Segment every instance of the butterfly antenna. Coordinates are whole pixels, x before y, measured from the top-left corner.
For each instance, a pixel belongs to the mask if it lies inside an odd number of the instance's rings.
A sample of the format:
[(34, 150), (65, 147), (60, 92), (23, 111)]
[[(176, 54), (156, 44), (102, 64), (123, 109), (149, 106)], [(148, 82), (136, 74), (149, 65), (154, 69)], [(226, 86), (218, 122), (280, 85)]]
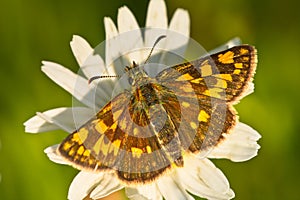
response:
[(91, 77), (88, 81), (89, 84), (95, 80), (97, 79), (104, 78), (108, 78), (121, 77), (118, 75), (104, 75), (102, 76), (97, 76)]
[(165, 35), (161, 35), (163, 36), (158, 37), (153, 45), (153, 46), (147, 58), (144, 63), (145, 64), (148, 62), (151, 56), (151, 54), (152, 54), (155, 47), (159, 42), (161, 40), (167, 36)]
[[(152, 54), (155, 47), (160, 41), (161, 40), (167, 36), (165, 35), (161, 35), (163, 36), (158, 37), (153, 45), (153, 46), (147, 58), (144, 63), (145, 64), (147, 63), (151, 56), (151, 54)], [(89, 84), (93, 82), (94, 80), (102, 78), (108, 78), (121, 77), (118, 75), (103, 75), (101, 76), (97, 76), (91, 77), (88, 81)], [(135, 66), (137, 66), (134, 61), (133, 64)], [(126, 68), (130, 69), (129, 67)]]

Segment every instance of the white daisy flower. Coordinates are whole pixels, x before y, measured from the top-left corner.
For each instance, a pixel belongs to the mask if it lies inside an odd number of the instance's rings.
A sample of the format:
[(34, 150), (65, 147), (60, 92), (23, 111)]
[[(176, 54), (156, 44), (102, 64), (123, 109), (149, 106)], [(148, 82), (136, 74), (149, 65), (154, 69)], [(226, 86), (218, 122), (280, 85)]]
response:
[[(169, 24), (168, 23), (166, 7), (164, 0), (150, 0), (146, 21), (146, 28), (142, 33), (131, 11), (125, 6), (119, 9), (117, 27), (109, 17), (104, 19), (106, 35), (105, 50), (105, 56), (104, 60), (99, 54), (94, 54), (95, 50), (81, 36), (74, 36), (71, 42), (71, 48), (83, 74), (79, 75), (56, 63), (43, 61), (42, 71), (56, 83), (67, 91), (84, 106), (80, 107), (58, 108), (39, 113), (24, 123), (26, 132), (36, 133), (61, 129), (71, 133), (90, 118), (111, 99), (111, 91), (115, 89), (116, 79), (101, 79), (97, 80), (101, 87), (94, 83), (90, 84), (88, 82), (91, 78), (100, 75), (120, 75), (117, 66), (129, 66), (131, 61), (143, 63), (149, 54), (149, 50), (160, 35), (167, 35), (166, 39), (162, 40), (153, 51), (163, 49), (182, 56), (189, 40), (190, 21), (188, 12), (182, 9), (176, 10)], [(225, 158), (237, 162), (246, 161), (257, 155), (257, 151), (261, 147), (256, 143), (260, 136), (257, 132), (247, 125), (239, 122), (234, 128), (230, 134), (223, 134), (224, 140), (204, 157), (197, 155), (184, 156), (184, 167), (173, 170), (150, 184), (128, 186), (119, 181), (115, 174), (106, 172), (96, 173), (81, 171), (74, 179), (69, 189), (68, 199), (76, 200), (83, 199), (88, 196), (92, 199), (102, 198), (125, 187), (127, 198), (134, 199), (194, 199), (189, 193), (208, 199), (230, 199), (234, 197), (234, 193), (230, 187), (225, 175), (207, 158)], [(68, 164), (57, 152), (58, 144), (47, 148), (45, 152), (52, 161), (61, 164)], [(216, 49), (219, 51), (240, 44), (237, 38)], [(254, 87), (252, 83), (245, 95), (251, 94)], [(185, 37), (178, 37), (175, 43), (173, 33), (177, 33)], [(162, 54), (159, 59), (165, 59)]]

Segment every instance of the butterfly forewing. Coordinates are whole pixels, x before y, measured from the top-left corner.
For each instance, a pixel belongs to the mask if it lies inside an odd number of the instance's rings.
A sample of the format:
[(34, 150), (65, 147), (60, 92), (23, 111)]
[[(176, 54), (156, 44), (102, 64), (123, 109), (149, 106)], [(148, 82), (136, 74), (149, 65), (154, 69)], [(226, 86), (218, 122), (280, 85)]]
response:
[[(170, 160), (164, 151), (161, 151), (162, 147), (156, 135), (152, 131), (144, 127), (135, 126), (131, 117), (128, 113), (128, 93), (123, 93), (116, 97), (99, 112), (96, 117), (92, 119), (66, 138), (59, 147), (59, 153), (63, 156), (75, 167), (81, 170), (97, 171), (102, 170), (114, 170), (122, 181), (127, 182), (145, 182), (153, 179), (164, 171), (169, 168), (171, 164)], [(137, 133), (141, 135), (142, 127), (144, 132), (149, 137), (138, 137)], [(136, 117), (143, 118), (136, 113)]]
[(178, 82), (182, 89), (187, 81), (193, 86), (194, 91), (198, 96), (198, 98), (203, 98), (207, 97), (211, 102), (211, 98), (215, 98), (227, 101), (228, 102), (239, 100), (242, 95), (241, 94), (247, 90), (255, 72), (257, 59), (255, 47), (248, 45), (241, 45), (215, 54), (203, 57), (197, 60), (174, 66), (167, 69), (158, 74), (158, 79), (163, 82), (173, 83), (174, 82)]

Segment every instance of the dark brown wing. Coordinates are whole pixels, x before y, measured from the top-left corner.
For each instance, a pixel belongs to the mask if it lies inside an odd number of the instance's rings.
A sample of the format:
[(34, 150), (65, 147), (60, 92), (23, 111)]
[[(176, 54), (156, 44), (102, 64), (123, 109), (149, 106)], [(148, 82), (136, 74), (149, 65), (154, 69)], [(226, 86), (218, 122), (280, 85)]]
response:
[[(128, 92), (124, 92), (116, 97), (104, 107), (100, 111), (97, 116), (89, 121), (76, 131), (68, 136), (60, 145), (58, 151), (73, 166), (81, 170), (97, 171), (106, 170), (111, 170), (116, 172), (121, 181), (129, 184), (134, 183), (142, 183), (151, 181), (155, 179), (172, 166), (172, 162), (180, 166), (181, 154), (179, 141), (174, 153), (179, 152), (179, 155), (173, 155), (168, 148), (168, 143), (172, 138), (166, 135), (173, 124), (166, 123), (162, 129), (156, 130), (157, 124), (150, 123), (150, 105), (143, 107), (145, 100), (141, 99), (135, 99), (138, 95), (132, 95)], [(162, 110), (156, 109), (151, 111), (155, 116)], [(143, 90), (151, 87), (150, 84), (148, 88), (146, 85)], [(139, 88), (135, 92), (141, 92)], [(149, 101), (155, 102), (155, 98)], [(173, 130), (171, 133), (177, 132)]]
[[(232, 104), (241, 99), (243, 95), (248, 89), (252, 81), (255, 72), (257, 59), (256, 56), (256, 51), (254, 47), (247, 45), (241, 45), (188, 63), (180, 64), (162, 71), (156, 77), (159, 82), (167, 88), (171, 88), (180, 103), (180, 108), (174, 108), (168, 101), (164, 102), (166, 107), (170, 107), (169, 110), (181, 109), (181, 118), (179, 118), (173, 113), (172, 118), (175, 124), (180, 124), (177, 128), (179, 132), (180, 141), (184, 149), (188, 149), (192, 152), (198, 152), (212, 146), (215, 146), (222, 138), (221, 133), (229, 133), (236, 123), (237, 119), (235, 111)], [(170, 94), (163, 94), (167, 96)]]

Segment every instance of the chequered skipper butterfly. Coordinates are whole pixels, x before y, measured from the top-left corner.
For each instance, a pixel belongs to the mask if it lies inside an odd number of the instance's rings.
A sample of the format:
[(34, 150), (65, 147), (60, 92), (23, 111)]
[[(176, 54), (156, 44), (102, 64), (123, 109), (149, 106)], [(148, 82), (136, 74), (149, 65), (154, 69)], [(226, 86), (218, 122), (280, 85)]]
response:
[(101, 171), (106, 170), (115, 172), (121, 181), (128, 184), (135, 183), (149, 183), (173, 167), (180, 167), (184, 165), (183, 154), (188, 153), (197, 153), (215, 146), (222, 141), (221, 133), (229, 133), (238, 121), (233, 104), (241, 99), (252, 81), (255, 72), (257, 60), (255, 47), (248, 45), (240, 45), (212, 55), (206, 56), (194, 61), (170, 67), (162, 71), (154, 78), (150, 78), (144, 70), (134, 63), (131, 67), (126, 68), (132, 88), (119, 94), (109, 102), (91, 119), (71, 134), (60, 144), (58, 151), (69, 163), (80, 170)]

